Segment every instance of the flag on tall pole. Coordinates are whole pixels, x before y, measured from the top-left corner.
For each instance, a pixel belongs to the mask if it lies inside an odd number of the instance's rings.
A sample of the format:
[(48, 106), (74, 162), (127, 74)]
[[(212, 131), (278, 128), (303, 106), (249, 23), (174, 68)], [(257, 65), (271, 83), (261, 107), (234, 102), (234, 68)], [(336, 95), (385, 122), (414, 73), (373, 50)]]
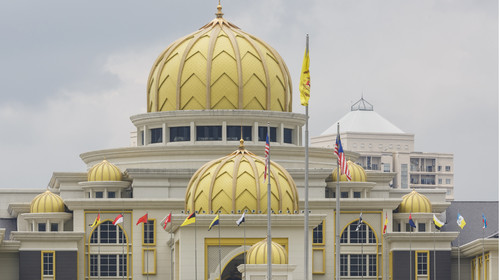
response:
[(209, 226), (208, 231), (210, 231), (213, 227), (214, 226), (219, 224), (219, 214), (217, 214), (217, 215), (213, 220)]
[(484, 214), (485, 213), (482, 213), (482, 217), (483, 229), (486, 229), (488, 225), (487, 222), (486, 218)]
[(362, 223), (363, 225), (362, 213), (361, 211), (360, 216), (358, 220), (358, 223), (356, 227), (355, 231), (359, 231), (359, 228), (360, 230)]
[(114, 219), (113, 224), (115, 226), (121, 223), (123, 223), (124, 219), (122, 214), (120, 214)]
[(148, 221), (148, 213), (145, 214), (145, 215), (139, 218), (136, 224), (137, 225), (141, 223), (147, 223)]
[(269, 135), (268, 133), (266, 137), (265, 152), (265, 162), (264, 179), (264, 184), (266, 181), (268, 173), (268, 169), (270, 165), (269, 155), (270, 151), (270, 144), (269, 139)]
[(410, 212), (409, 219), (409, 225), (414, 228), (416, 228), (416, 226), (412, 218), (412, 217)]
[(387, 213), (386, 214), (383, 230), (383, 234), (385, 234), (387, 229), (388, 220)]
[(244, 221), (245, 223), (245, 211), (240, 218), (236, 221), (236, 223), (239, 227)]
[(181, 227), (194, 223), (195, 223), (196, 219), (196, 215), (194, 211), (193, 213), (190, 214), (181, 225)]
[(466, 224), (465, 220), (461, 214), (459, 213), (457, 213), (457, 224), (462, 230)]
[(308, 102), (310, 97), (310, 81), (309, 62), (310, 64), (309, 57), (309, 48), (308, 44), (309, 40), (309, 36), (307, 34), (306, 41), (306, 48), (304, 56), (303, 61), (300, 79), (300, 83), (299, 87), (300, 95), (301, 105), (306, 106), (308, 106)]
[(163, 229), (166, 230), (168, 223), (172, 222), (171, 221), (171, 217), (172, 213), (170, 212), (168, 216), (163, 220), (162, 225)]
[(95, 228), (94, 227), (99, 225), (101, 222), (100, 218), (100, 214), (99, 212), (96, 218), (92, 224), (90, 226), (91, 228)]
[(435, 215), (434, 213), (433, 216), (433, 221), (436, 229), (440, 230), (444, 224), (443, 222), (438, 219)]
[(340, 167), (341, 174), (339, 176), (343, 174), (346, 176), (348, 181), (351, 181), (351, 177), (347, 162), (345, 156), (345, 154), (343, 150), (340, 138), (340, 134), (338, 133), (337, 135), (335, 147), (335, 153), (338, 157), (338, 164)]

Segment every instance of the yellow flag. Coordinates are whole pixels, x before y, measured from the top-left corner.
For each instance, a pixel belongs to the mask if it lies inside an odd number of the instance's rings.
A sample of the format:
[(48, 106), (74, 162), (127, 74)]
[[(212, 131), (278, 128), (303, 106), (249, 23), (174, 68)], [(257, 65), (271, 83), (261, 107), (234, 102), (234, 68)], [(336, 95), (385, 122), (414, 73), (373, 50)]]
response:
[(304, 55), (304, 57), (302, 67), (302, 69), (299, 88), (300, 94), (301, 105), (306, 106), (308, 105), (308, 103), (310, 95), (310, 82), (309, 61), (309, 53), (307, 48)]
[(93, 223), (93, 224), (90, 225), (91, 229), (92, 228), (100, 224), (101, 222), (100, 218), (100, 214), (99, 212), (96, 218)]

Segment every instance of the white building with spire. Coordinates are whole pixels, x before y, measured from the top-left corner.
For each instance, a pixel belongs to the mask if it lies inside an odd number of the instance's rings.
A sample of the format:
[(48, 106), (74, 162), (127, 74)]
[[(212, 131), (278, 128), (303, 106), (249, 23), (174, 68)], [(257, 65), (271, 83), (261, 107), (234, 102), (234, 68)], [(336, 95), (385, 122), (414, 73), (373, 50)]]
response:
[(351, 106), (351, 111), (349, 112), (318, 136), (311, 138), (311, 146), (333, 148), (337, 134), (337, 123), (340, 123), (340, 134), (344, 150), (354, 151), (360, 155), (355, 161), (367, 171), (396, 172), (395, 176), (391, 183), (392, 187), (398, 189), (442, 189), (446, 190), (446, 199), (450, 201), (454, 199), (454, 177), (453, 154), (445, 153), (439, 153), (419, 152), (414, 150), (414, 134), (406, 133), (376, 112), (371, 104), (362, 97), (361, 99)]

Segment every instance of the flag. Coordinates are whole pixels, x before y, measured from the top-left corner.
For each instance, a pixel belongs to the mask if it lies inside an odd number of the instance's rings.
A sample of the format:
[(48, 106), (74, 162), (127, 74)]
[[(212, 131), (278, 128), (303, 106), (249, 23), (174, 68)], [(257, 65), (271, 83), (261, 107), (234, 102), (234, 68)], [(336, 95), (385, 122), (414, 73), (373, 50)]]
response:
[(482, 213), (482, 219), (483, 225), (483, 229), (486, 229), (488, 225), (487, 222), (486, 218), (485, 217), (484, 213)]
[(214, 226), (219, 224), (219, 213), (213, 220), (209, 226), (208, 230), (209, 232), (212, 228)]
[(114, 219), (113, 224), (115, 226), (121, 223), (123, 223), (124, 219), (123, 215), (121, 214), (120, 214)]
[(357, 226), (356, 227), (355, 231), (358, 231), (360, 229), (363, 222), (362, 215), (362, 213), (360, 213), (360, 215)]
[(138, 225), (140, 223), (147, 223), (148, 221), (148, 214), (146, 213), (145, 215), (138, 219), (137, 223), (135, 224)]
[(346, 175), (348, 181), (351, 181), (351, 177), (350, 173), (343, 149), (341, 143), (340, 136), (338, 133), (337, 135), (335, 147), (335, 153), (338, 157), (338, 164), (340, 167), (341, 172), (339, 173)]
[(383, 233), (384, 235), (386, 233), (388, 221), (387, 213), (386, 212), (386, 216), (384, 224)]
[(164, 220), (162, 224), (163, 229), (166, 230), (168, 223), (172, 222), (171, 221), (171, 213), (172, 215), (171, 211), (169, 214)]
[(236, 221), (236, 223), (239, 227), (244, 221), (245, 223), (245, 213), (243, 213), (241, 217)]
[(462, 230), (466, 224), (465, 220), (461, 214), (459, 213), (457, 213), (457, 224)]
[(195, 223), (195, 219), (196, 215), (194, 211), (193, 213), (190, 214), (181, 225), (181, 227), (184, 226), (194, 223)]
[(309, 54), (308, 47), (306, 47), (302, 67), (300, 79), (300, 83), (299, 87), (300, 95), (301, 105), (306, 106), (308, 105), (308, 103), (310, 96), (310, 82), (309, 61)]
[(409, 223), (411, 227), (416, 228), (416, 226), (411, 216), (411, 212), (410, 214), (409, 217)]
[(92, 224), (91, 223), (90, 227), (94, 228), (92, 227), (98, 226), (101, 222), (100, 218), (100, 214), (99, 212), (96, 218)]
[(433, 217), (433, 221), (436, 229), (440, 230), (441, 228), (444, 224), (444, 223), (439, 220), (435, 215), (434, 213)]
[(270, 148), (269, 135), (266, 136), (265, 154), (265, 162), (264, 179), (264, 183), (265, 183), (267, 178), (268, 170), (270, 164), (269, 163), (269, 156)]

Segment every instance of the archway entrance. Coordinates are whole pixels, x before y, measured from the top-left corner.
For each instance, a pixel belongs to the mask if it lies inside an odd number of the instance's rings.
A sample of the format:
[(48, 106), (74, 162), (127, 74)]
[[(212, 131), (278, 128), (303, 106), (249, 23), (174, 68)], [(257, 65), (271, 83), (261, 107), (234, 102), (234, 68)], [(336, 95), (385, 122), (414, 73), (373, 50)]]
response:
[(222, 274), (221, 280), (242, 280), (242, 275), (238, 270), (237, 268), (239, 265), (244, 263), (244, 254), (242, 253), (235, 257), (225, 266), (223, 271)]

